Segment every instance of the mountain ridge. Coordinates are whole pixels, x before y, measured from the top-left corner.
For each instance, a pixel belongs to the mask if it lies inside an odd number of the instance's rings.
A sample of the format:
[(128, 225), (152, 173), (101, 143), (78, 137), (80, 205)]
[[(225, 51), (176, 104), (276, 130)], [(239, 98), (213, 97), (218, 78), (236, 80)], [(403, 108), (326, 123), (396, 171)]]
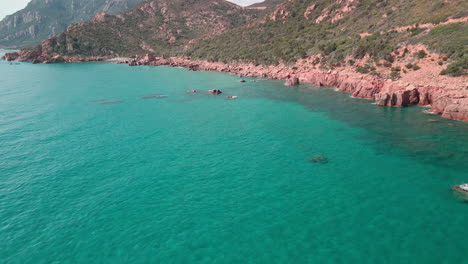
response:
[(128, 56), (138, 54), (142, 55), (149, 52), (154, 53), (169, 53), (173, 50), (183, 50), (187, 45), (200, 38), (205, 38), (219, 34), (229, 29), (237, 27), (255, 19), (261, 13), (256, 10), (249, 10), (224, 0), (210, 0), (206, 1), (192, 0), (155, 0), (145, 2), (119, 15), (110, 15), (100, 12), (91, 21), (69, 26), (66, 31), (49, 39), (48, 51), (52, 54), (96, 56)]
[(90, 19), (101, 10), (115, 15), (146, 0), (43, 0), (32, 0), (25, 8), (5, 17), (0, 22), (0, 47), (7, 48), (11, 48), (26, 47), (38, 44), (46, 39), (62, 32), (70, 25), (74, 23), (79, 23)]

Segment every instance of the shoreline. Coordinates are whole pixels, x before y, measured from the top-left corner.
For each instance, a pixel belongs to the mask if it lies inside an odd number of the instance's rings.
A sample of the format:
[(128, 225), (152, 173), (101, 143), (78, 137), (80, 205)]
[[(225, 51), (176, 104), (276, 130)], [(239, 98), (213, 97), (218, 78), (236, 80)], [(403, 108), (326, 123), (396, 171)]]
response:
[[(252, 77), (285, 80), (285, 85), (296, 85), (302, 82), (321, 87), (334, 87), (336, 91), (350, 93), (351, 97), (356, 98), (374, 100), (376, 106), (397, 107), (406, 107), (412, 105), (417, 105), (424, 108), (428, 108), (431, 113), (441, 115), (442, 118), (468, 122), (468, 87), (457, 87), (425, 85), (400, 81), (387, 80), (364, 74), (352, 72), (345, 68), (325, 71), (317, 69), (313, 70), (292, 67), (282, 64), (267, 67), (250, 64), (227, 64), (219, 62), (209, 62), (201, 60), (193, 60), (189, 58), (159, 58), (152, 55), (147, 55), (141, 58), (132, 60), (128, 65), (137, 66), (143, 65), (181, 67), (194, 71), (214, 71), (235, 74), (241, 77)], [(463, 83), (468, 79), (465, 77), (456, 77)], [(455, 77), (447, 77), (452, 81)]]
[(264, 66), (251, 64), (235, 63), (210, 62), (202, 60), (196, 60), (186, 57), (161, 58), (150, 54), (135, 59), (122, 57), (99, 56), (83, 57), (52, 56), (32, 51), (7, 53), (2, 59), (9, 61), (25, 61), (35, 63), (70, 63), (100, 61), (104, 61), (132, 66), (161, 66), (182, 67), (194, 71), (214, 71), (235, 74), (239, 76), (285, 80), (285, 85), (296, 85), (303, 82), (320, 87), (336, 87), (335, 91), (350, 93), (351, 97), (365, 99), (374, 100), (376, 106), (399, 107), (406, 107), (412, 105), (429, 108), (428, 112), (441, 115), (442, 118), (468, 122), (468, 76), (455, 77), (437, 76), (430, 82), (424, 78), (420, 81), (404, 80), (390, 80), (356, 72), (351, 67), (338, 67), (332, 70), (324, 70), (309, 67), (311, 58), (300, 60), (293, 66), (281, 64), (274, 66)]

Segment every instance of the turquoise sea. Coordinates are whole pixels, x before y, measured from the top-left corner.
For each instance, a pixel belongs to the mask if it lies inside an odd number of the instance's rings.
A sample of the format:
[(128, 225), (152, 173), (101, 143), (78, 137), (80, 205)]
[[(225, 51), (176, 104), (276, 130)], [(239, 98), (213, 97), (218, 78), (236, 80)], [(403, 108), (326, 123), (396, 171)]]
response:
[[(333, 88), (318, 88), (306, 85), (287, 87), (280, 81), (268, 80), (240, 83), (238, 76), (211, 72), (193, 72), (183, 69), (163, 67), (132, 67), (107, 63), (39, 65), (0, 63), (0, 263), (457, 263), (468, 263), (468, 203), (455, 199), (450, 186), (468, 181), (468, 124), (423, 114), (423, 108), (383, 108), (372, 105), (370, 101), (350, 98), (349, 94), (335, 92)], [(185, 92), (190, 89), (221, 89), (227, 95), (239, 95), (239, 100), (226, 100), (224, 96)], [(325, 156), (329, 162), (324, 164), (308, 162), (315, 155)], [(150, 95), (167, 95), (163, 98), (142, 99)], [(122, 101), (114, 104), (101, 104), (109, 101)]]

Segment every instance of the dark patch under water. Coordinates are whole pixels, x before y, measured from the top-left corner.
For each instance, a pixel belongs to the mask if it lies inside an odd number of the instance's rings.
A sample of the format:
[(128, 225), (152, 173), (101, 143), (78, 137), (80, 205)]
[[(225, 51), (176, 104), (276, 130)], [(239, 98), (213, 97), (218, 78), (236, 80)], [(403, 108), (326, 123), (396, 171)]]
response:
[[(371, 105), (371, 101), (355, 99), (331, 89), (308, 86), (285, 87), (281, 81), (248, 82), (241, 84), (237, 76), (162, 67), (133, 67), (101, 63), (11, 66), (0, 61), (0, 263), (323, 263), (465, 263), (468, 250), (468, 204), (454, 198), (451, 186), (468, 182), (468, 125), (423, 114), (421, 107), (387, 108)], [(190, 89), (205, 90), (210, 88), (239, 96), (242, 100), (228, 102), (224, 96), (208, 96), (185, 92)], [(126, 101), (118, 107), (102, 107), (97, 103), (122, 102), (105, 99), (94, 104), (85, 102), (90, 98), (119, 98)], [(141, 99), (141, 95), (150, 95), (155, 91), (169, 97), (159, 103)], [(308, 161), (318, 155), (331, 162), (322, 164)]]
[(158, 99), (167, 98), (167, 96), (165, 95), (151, 95), (142, 97), (144, 99)]
[(124, 102), (122, 101), (116, 100), (118, 101), (109, 101), (97, 102), (100, 104), (119, 104)]

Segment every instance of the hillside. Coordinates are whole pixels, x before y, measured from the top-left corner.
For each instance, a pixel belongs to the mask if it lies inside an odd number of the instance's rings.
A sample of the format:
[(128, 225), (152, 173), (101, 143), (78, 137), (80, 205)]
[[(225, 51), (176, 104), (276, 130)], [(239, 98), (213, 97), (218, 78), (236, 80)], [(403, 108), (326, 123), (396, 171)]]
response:
[(0, 47), (9, 47), (9, 48), (33, 46), (52, 36), (62, 32), (71, 24), (86, 21), (90, 19), (99, 12), (103, 11), (110, 14), (117, 14), (134, 6), (139, 3), (145, 0), (48, 0), (32, 0), (25, 8), (3, 19), (0, 23)]
[[(396, 56), (392, 53), (402, 46), (413, 44), (424, 44), (433, 52), (445, 54), (450, 62), (455, 63), (451, 70), (456, 76), (466, 72), (468, 62), (468, 25), (465, 19), (468, 15), (468, 2), (463, 0), (442, 1), (422, 0), (398, 0), (394, 1), (376, 0), (289, 0), (280, 5), (267, 17), (247, 27), (239, 28), (221, 35), (196, 43), (186, 54), (195, 58), (227, 62), (253, 62), (266, 65), (276, 64), (282, 62), (291, 64), (302, 58), (318, 56), (314, 63), (324, 67), (345, 65), (368, 56), (374, 61), (369, 64), (379, 64), (382, 59), (387, 60), (390, 66)], [(460, 21), (460, 23), (443, 23), (447, 21)]]
[(214, 36), (228, 30), (245, 24), (258, 16), (259, 10), (246, 10), (225, 0), (209, 0), (205, 1), (195, 0), (154, 0), (142, 4), (120, 15), (111, 15), (100, 13), (90, 21), (69, 27), (65, 32), (48, 40), (47, 50), (49, 54), (99, 56), (131, 56), (136, 54), (155, 53), (161, 55), (182, 51), (186, 45), (198, 38)]

